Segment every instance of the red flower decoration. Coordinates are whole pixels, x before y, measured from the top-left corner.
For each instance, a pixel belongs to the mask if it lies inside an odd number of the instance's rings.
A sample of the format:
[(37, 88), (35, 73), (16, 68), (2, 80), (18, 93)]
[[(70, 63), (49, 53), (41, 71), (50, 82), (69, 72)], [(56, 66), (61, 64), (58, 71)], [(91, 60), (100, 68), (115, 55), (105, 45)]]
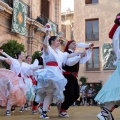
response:
[(46, 28), (50, 28), (50, 25), (48, 24), (47, 23)]

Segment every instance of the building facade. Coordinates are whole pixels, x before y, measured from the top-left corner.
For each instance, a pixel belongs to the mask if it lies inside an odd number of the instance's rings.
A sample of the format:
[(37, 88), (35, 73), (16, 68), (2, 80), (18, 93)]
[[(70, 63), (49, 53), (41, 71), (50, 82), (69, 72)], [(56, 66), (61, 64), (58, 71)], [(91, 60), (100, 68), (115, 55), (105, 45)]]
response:
[(87, 63), (88, 64), (82, 65), (80, 66), (79, 79), (80, 77), (80, 76), (84, 76), (88, 78), (88, 82), (99, 83), (99, 82), (103, 82), (104, 83), (110, 75), (111, 75), (115, 68), (113, 65), (113, 60), (114, 62), (115, 56), (112, 47), (112, 41), (113, 40), (109, 39), (108, 34), (114, 23), (115, 18), (116, 16), (119, 12), (120, 4), (119, 0), (110, 0), (112, 1), (106, 0), (75, 0), (74, 3), (74, 37), (77, 42), (94, 43), (94, 47), (92, 57)]
[(74, 39), (74, 12), (69, 9), (65, 12), (61, 13), (61, 30), (63, 33), (63, 37), (67, 39), (68, 40)]
[(52, 33), (57, 33), (61, 31), (61, 0), (22, 0), (26, 5), (27, 3), (27, 20), (26, 35), (24, 36), (21, 35), (16, 33), (11, 32), (12, 19), (13, 13), (13, 0), (0, 0), (0, 47), (3, 43), (7, 43), (10, 40), (15, 40), (19, 43), (23, 43), (28, 54), (32, 55), (35, 51), (37, 51), (41, 49), (41, 43), (45, 34), (45, 32), (41, 29), (44, 29), (44, 25), (48, 22), (52, 23), (53, 26), (52, 26), (54, 29), (54, 25), (56, 27), (54, 32)]

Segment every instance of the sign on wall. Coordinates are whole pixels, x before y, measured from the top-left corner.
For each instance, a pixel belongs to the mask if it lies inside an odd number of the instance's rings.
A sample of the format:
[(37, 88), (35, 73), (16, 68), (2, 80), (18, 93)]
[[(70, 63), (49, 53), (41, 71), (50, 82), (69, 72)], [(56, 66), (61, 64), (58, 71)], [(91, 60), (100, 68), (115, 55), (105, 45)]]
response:
[(114, 67), (113, 63), (116, 59), (115, 52), (114, 54), (113, 48), (113, 44), (111, 43), (104, 43), (102, 47), (102, 51), (103, 59), (102, 64), (103, 62), (103, 69), (106, 70), (114, 70), (115, 69), (115, 65)]
[(18, 33), (22, 35), (25, 35), (26, 33), (26, 19), (27, 9), (27, 5), (21, 1), (19, 0), (13, 0), (13, 11), (12, 26), (12, 32), (14, 32)]

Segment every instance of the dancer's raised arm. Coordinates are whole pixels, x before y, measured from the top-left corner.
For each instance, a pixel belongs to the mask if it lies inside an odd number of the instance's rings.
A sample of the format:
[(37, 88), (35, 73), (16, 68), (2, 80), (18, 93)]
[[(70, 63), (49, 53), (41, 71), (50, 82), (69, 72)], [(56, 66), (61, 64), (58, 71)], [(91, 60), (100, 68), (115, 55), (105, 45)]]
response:
[(11, 60), (8, 58), (7, 58), (0, 56), (0, 60), (3, 61), (4, 61), (8, 64), (10, 65), (11, 64)]
[(1, 48), (0, 53), (11, 60), (14, 59), (6, 53), (5, 53)]
[(82, 58), (86, 56), (86, 52), (81, 53), (80, 55), (67, 59), (66, 64), (66, 65), (71, 66), (72, 66), (78, 63), (81, 59)]
[(0, 60), (3, 61), (5, 61), (6, 58), (1, 56), (0, 55)]
[(46, 31), (46, 35), (44, 40), (43, 43), (43, 47), (44, 51), (48, 52), (46, 51), (48, 51), (48, 47), (49, 45), (48, 41), (50, 37), (49, 33), (50, 35), (50, 32), (48, 31)]

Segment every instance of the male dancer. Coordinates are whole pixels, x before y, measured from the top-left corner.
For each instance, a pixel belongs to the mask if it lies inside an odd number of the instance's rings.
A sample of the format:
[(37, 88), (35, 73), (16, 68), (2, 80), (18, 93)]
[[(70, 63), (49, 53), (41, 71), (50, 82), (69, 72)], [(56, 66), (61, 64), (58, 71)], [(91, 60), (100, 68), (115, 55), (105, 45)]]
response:
[[(79, 70), (79, 62), (82, 57), (85, 57), (86, 53), (84, 52), (80, 54), (82, 55), (81, 56), (77, 56), (77, 58), (72, 62), (72, 66), (67, 64), (67, 63), (63, 66), (63, 70), (66, 72), (63, 72), (64, 76), (67, 80), (68, 81), (64, 91), (65, 101), (62, 103), (59, 115), (61, 117), (69, 117), (69, 115), (67, 113), (68, 108), (79, 98), (79, 87), (77, 77)], [(68, 52), (70, 54), (74, 52), (76, 48), (76, 42), (73, 40), (70, 41), (69, 40), (65, 48), (64, 52)]]

